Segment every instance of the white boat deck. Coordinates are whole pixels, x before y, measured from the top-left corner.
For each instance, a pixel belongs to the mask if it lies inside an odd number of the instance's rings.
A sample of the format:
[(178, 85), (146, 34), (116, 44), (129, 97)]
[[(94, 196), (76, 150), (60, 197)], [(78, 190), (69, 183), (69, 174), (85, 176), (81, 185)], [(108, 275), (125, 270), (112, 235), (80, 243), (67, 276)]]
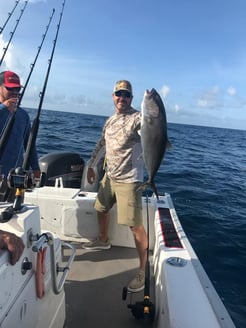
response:
[[(143, 322), (134, 318), (130, 309), (126, 307), (130, 301), (130, 295), (128, 295), (126, 301), (122, 300), (122, 290), (134, 276), (138, 266), (138, 257), (135, 249), (122, 247), (113, 246), (110, 250), (88, 250), (82, 249), (81, 244), (76, 244), (76, 256), (72, 266), (71, 271), (65, 284), (66, 304), (66, 323), (65, 328), (76, 328), (80, 327), (87, 328), (112, 328), (131, 328), (142, 326)], [(136, 301), (143, 301), (144, 291), (138, 293), (132, 294), (134, 305)], [(151, 302), (154, 302), (153, 287), (151, 290)], [(151, 322), (148, 322), (147, 327), (152, 327)], [(150, 279), (153, 280), (153, 274)]]

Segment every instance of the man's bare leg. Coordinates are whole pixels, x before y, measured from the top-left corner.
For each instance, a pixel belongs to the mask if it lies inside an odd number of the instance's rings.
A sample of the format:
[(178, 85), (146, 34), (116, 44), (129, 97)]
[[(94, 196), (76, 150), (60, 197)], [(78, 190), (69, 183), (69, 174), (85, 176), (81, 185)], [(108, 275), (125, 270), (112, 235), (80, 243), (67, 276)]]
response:
[(110, 217), (109, 216), (109, 212), (97, 212), (98, 220), (99, 232), (98, 237), (100, 241), (106, 242), (108, 239), (108, 233), (109, 221)]
[(136, 248), (138, 252), (140, 264), (140, 269), (144, 271), (145, 271), (147, 258), (147, 245), (148, 247), (147, 235), (145, 229), (143, 225), (140, 226), (132, 227), (131, 226), (131, 230), (133, 234), (135, 242)]

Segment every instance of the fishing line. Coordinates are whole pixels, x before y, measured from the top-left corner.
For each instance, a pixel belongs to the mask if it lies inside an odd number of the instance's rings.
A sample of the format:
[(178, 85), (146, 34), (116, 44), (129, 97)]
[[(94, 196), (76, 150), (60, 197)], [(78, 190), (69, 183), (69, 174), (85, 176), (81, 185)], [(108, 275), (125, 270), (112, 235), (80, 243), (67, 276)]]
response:
[(12, 39), (19, 23), (24, 12), (26, 7), (29, 0), (27, 0), (24, 5), (22, 9), (21, 8), (21, 12), (18, 19), (16, 20), (16, 24), (13, 31), (11, 32), (10, 33), (10, 38), (8, 42), (6, 47), (3, 48), (4, 51), (2, 57), (0, 61), (0, 67), (2, 63), (9, 46)]
[(17, 0), (15, 3), (15, 5), (11, 12), (8, 13), (8, 17), (5, 22), (3, 26), (1, 27), (0, 28), (0, 33), (1, 35), (8, 22), (10, 18), (15, 10), (17, 6), (20, 1), (21, 0)]

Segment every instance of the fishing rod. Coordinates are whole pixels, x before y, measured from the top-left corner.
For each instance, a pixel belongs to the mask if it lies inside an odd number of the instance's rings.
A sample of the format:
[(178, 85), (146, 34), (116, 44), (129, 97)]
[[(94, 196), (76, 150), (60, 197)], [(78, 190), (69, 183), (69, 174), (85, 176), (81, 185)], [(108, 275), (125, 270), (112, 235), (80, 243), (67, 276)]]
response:
[(49, 62), (47, 71), (42, 91), (40, 93), (40, 100), (37, 114), (33, 122), (31, 131), (29, 137), (27, 146), (26, 150), (22, 167), (25, 170), (29, 169), (30, 165), (30, 160), (34, 145), (35, 145), (36, 140), (39, 127), (39, 119), (45, 94), (49, 76), (52, 63), (56, 45), (58, 37), (60, 27), (64, 9), (65, 4), (65, 0), (64, 0), (62, 4), (62, 9), (61, 11), (56, 33), (52, 50), (51, 56), (48, 62)]
[(36, 140), (38, 130), (39, 126), (39, 119), (44, 97), (48, 81), (50, 71), (59, 32), (61, 21), (63, 14), (65, 4), (65, 0), (64, 0), (62, 4), (62, 8), (58, 24), (51, 55), (49, 62), (43, 87), (42, 91), (40, 93), (40, 100), (38, 110), (36, 117), (33, 122), (27, 145), (25, 154), (23, 164), (21, 168), (17, 168), (10, 177), (11, 187), (16, 187), (16, 195), (15, 200), (13, 206), (9, 206), (1, 213), (0, 218), (0, 222), (6, 222), (11, 219), (11, 218), (16, 211), (20, 211), (22, 208), (22, 204), (24, 197), (24, 190), (31, 187), (30, 186), (32, 183), (32, 178), (27, 171), (30, 166), (30, 160), (31, 156)]
[(48, 25), (46, 27), (45, 33), (43, 34), (41, 43), (38, 48), (38, 51), (33, 62), (30, 66), (30, 71), (24, 86), (21, 93), (18, 101), (18, 105), (17, 107), (21, 105), (21, 102), (25, 92), (26, 88), (28, 84), (34, 68), (40, 52), (45, 39), (50, 25), (55, 12), (55, 10), (53, 7), (52, 13), (49, 19)]
[[(149, 224), (150, 220), (149, 213), (149, 200), (147, 190), (146, 192), (145, 200), (146, 204), (146, 215), (147, 231), (146, 230), (147, 237), (147, 247), (146, 251), (147, 255), (145, 272), (144, 295), (143, 301), (138, 301), (133, 304), (131, 298), (130, 302), (127, 306), (131, 311), (133, 315), (137, 320), (142, 319), (145, 325), (149, 324), (149, 323), (154, 321), (155, 315), (155, 306), (150, 300), (150, 271), (149, 248)], [(132, 294), (133, 292), (128, 291), (128, 287), (124, 287), (122, 293), (122, 299), (126, 301), (127, 295), (128, 293)]]
[(17, 6), (20, 1), (21, 0), (17, 0), (15, 3), (15, 5), (11, 12), (8, 13), (8, 17), (3, 26), (1, 27), (0, 28), (0, 34), (2, 33), (10, 18), (15, 10)]
[(11, 41), (17, 28), (21, 18), (24, 12), (26, 7), (29, 0), (27, 0), (24, 5), (22, 9), (21, 8), (21, 12), (18, 19), (16, 20), (16, 24), (13, 31), (11, 32), (10, 33), (10, 38), (8, 42), (6, 47), (3, 48), (4, 51), (2, 57), (0, 61), (0, 67), (2, 63), (7, 51)]
[[(35, 57), (34, 61), (31, 65), (31, 68), (27, 79), (23, 88), (23, 90), (18, 100), (18, 102), (16, 108), (16, 109), (20, 106), (22, 98), (23, 98), (25, 91), (31, 76), (37, 60), (42, 47), (44, 41), (48, 31), (50, 24), (54, 15), (55, 9), (53, 9), (52, 14), (49, 19), (49, 21), (44, 34), (43, 35), (41, 43), (39, 47), (38, 46), (38, 51)], [(9, 119), (1, 136), (0, 141), (0, 158), (1, 160), (2, 153), (10, 132), (12, 128), (15, 118), (16, 111), (14, 111), (9, 118)]]

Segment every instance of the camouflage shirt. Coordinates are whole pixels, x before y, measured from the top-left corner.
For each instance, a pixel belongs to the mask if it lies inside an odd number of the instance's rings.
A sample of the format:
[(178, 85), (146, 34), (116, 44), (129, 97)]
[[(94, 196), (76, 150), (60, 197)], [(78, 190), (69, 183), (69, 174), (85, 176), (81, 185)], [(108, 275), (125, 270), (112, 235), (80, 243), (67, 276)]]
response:
[(92, 154), (92, 156), (88, 163), (89, 167), (95, 167), (103, 155), (105, 155), (106, 165), (106, 172), (109, 178), (117, 182), (129, 183), (139, 181), (143, 181), (143, 175), (144, 165), (142, 157), (142, 152), (140, 136), (138, 132), (140, 129), (140, 123), (141, 121), (140, 112), (132, 108), (130, 110), (123, 114), (116, 113), (107, 120), (103, 128), (102, 135), (97, 144), (95, 149)]

